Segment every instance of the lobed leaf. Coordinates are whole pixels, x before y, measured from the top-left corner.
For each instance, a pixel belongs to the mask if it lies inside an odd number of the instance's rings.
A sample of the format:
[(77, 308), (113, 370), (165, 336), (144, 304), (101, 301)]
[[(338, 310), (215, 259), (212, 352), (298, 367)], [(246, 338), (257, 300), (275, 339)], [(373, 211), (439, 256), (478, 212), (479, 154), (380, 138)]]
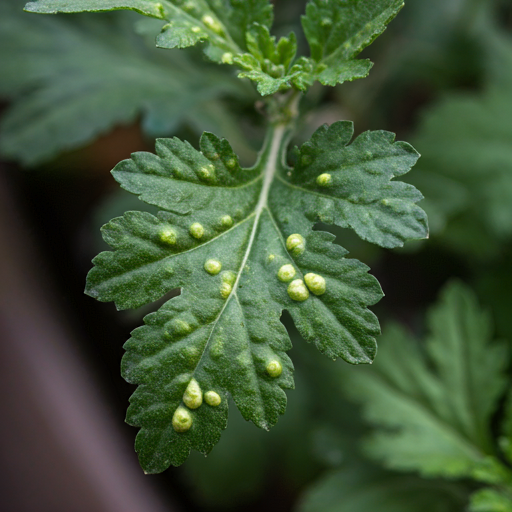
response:
[[(88, 275), (86, 293), (102, 301), (114, 301), (119, 309), (135, 307), (157, 300), (173, 289), (181, 288), (181, 294), (144, 319), (146, 325), (134, 331), (126, 346), (122, 372), (128, 381), (139, 384), (128, 413), (129, 423), (142, 427), (136, 444), (144, 470), (154, 472), (182, 463), (192, 448), (208, 454), (227, 422), (226, 396), (231, 395), (244, 418), (267, 430), (274, 425), (287, 404), (283, 389), (293, 388), (292, 365), (286, 353), (292, 345), (280, 318), (286, 308), (302, 336), (333, 360), (340, 357), (354, 364), (371, 362), (376, 352), (375, 336), (380, 333), (377, 319), (366, 307), (376, 303), (382, 295), (378, 282), (367, 273), (368, 268), (356, 260), (344, 258), (346, 251), (333, 243), (334, 235), (312, 229), (321, 212), (303, 214), (301, 202), (285, 178), (291, 171), (281, 162), (287, 139), (285, 127), (274, 127), (255, 167), (243, 170), (228, 142), (206, 132), (201, 139), (199, 151), (176, 138), (157, 140), (156, 154), (137, 153), (114, 168), (113, 175), (124, 189), (137, 195), (145, 202), (163, 209), (156, 215), (131, 211), (103, 227), (104, 238), (115, 251), (102, 253), (93, 260), (95, 266)], [(202, 394), (213, 390), (221, 399), (222, 406), (204, 404), (186, 411), (191, 423), (184, 433), (173, 428), (174, 415), (186, 405), (186, 388), (196, 381)], [(300, 165), (293, 183), (308, 186), (299, 181)], [(371, 137), (356, 142), (360, 150)], [(396, 162), (395, 173), (407, 171)], [(333, 146), (330, 153), (340, 152), (339, 146)], [(312, 155), (312, 161), (322, 156)]]
[(446, 476), (451, 477), (474, 476), (476, 471), (482, 473), (488, 465), (489, 456), (494, 453), (489, 430), (489, 419), (506, 384), (504, 376), (507, 351), (503, 343), (491, 342), (488, 316), (478, 308), (474, 294), (462, 284), (453, 283), (445, 289), (438, 305), (433, 308), (429, 318), (431, 334), (426, 346), (431, 360), (426, 360), (409, 335), (400, 328), (394, 327), (387, 330), (381, 343), (379, 358), (374, 371), (351, 372), (346, 382), (346, 389), (350, 396), (363, 403), (367, 419), (380, 427), (367, 442), (366, 449), (369, 455), (382, 461), (390, 468), (410, 471), (415, 470), (426, 476)]
[(306, 15), (302, 17), (302, 25), (311, 50), (311, 57), (318, 64), (317, 71), (317, 78), (322, 84), (331, 86), (358, 78), (366, 77), (373, 64), (368, 60), (354, 60), (359, 53), (384, 31), (387, 25), (397, 14), (403, 6), (403, 0), (310, 0), (306, 8)]

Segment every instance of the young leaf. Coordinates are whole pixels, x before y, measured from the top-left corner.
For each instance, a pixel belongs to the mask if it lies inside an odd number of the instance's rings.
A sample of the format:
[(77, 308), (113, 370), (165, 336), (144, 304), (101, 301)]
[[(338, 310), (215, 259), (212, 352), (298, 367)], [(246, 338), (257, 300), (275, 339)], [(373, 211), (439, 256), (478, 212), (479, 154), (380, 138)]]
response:
[(276, 43), (275, 37), (271, 36), (268, 28), (255, 22), (246, 34), (248, 53), (235, 57), (234, 62), (246, 71), (239, 74), (238, 78), (248, 78), (256, 82), (258, 91), (265, 96), (290, 89), (301, 71), (297, 66), (294, 70), (289, 70), (297, 50), (296, 35), (292, 32), (287, 38), (283, 37)]
[(355, 60), (356, 56), (377, 37), (385, 30), (386, 26), (397, 14), (403, 6), (403, 0), (310, 0), (306, 8), (306, 14), (302, 19), (303, 28), (311, 50), (311, 57), (317, 64), (317, 78), (322, 84), (331, 86), (348, 81), (367, 76), (372, 66), (369, 60)]
[[(290, 179), (282, 158), (288, 136), (286, 126), (278, 125), (272, 129), (255, 167), (243, 170), (227, 141), (206, 132), (200, 140), (200, 152), (178, 139), (157, 140), (157, 155), (137, 153), (114, 168), (113, 175), (123, 188), (162, 210), (156, 217), (148, 213), (130, 212), (103, 227), (104, 238), (115, 250), (99, 254), (88, 277), (86, 293), (102, 301), (114, 301), (119, 309), (135, 307), (157, 300), (171, 290), (181, 287), (182, 295), (167, 302), (158, 312), (150, 315), (127, 343), (122, 372), (128, 381), (139, 384), (128, 413), (128, 422), (142, 428), (136, 442), (143, 468), (152, 473), (183, 462), (192, 448), (208, 454), (227, 422), (227, 394), (231, 395), (244, 418), (267, 430), (274, 425), (287, 404), (283, 389), (293, 387), (292, 364), (285, 352), (292, 346), (279, 316), (288, 309), (301, 335), (330, 358), (341, 357), (352, 363), (371, 363), (376, 349), (374, 337), (380, 332), (377, 320), (367, 308), (383, 296), (376, 280), (367, 274), (368, 268), (356, 260), (343, 258), (347, 251), (332, 243), (335, 236), (311, 229), (324, 212), (323, 202), (310, 202), (305, 216), (302, 210), (309, 175), (305, 172)], [(364, 160), (363, 167), (372, 167), (380, 172), (368, 173), (368, 183), (383, 181), (382, 147), (387, 161), (397, 175), (406, 172), (404, 165), (411, 163), (411, 149), (391, 144), (391, 135), (365, 133), (353, 143), (355, 154), (371, 150), (376, 157)], [(335, 162), (337, 152), (351, 151), (347, 140), (324, 142)], [(213, 405), (205, 398), (212, 390), (220, 402)], [(311, 154), (311, 169), (316, 169), (321, 155)], [(356, 157), (351, 164), (352, 173), (362, 172)], [(374, 200), (380, 200), (378, 188), (372, 192)], [(336, 191), (338, 175), (331, 170)], [(358, 205), (371, 211), (371, 203)], [(386, 183), (393, 174), (385, 174)]]
[[(368, 454), (382, 461), (390, 468), (402, 470), (416, 470), (427, 476), (471, 476), (478, 467), (486, 465), (487, 456), (494, 453), (489, 431), (489, 419), (506, 384), (504, 373), (507, 362), (507, 347), (503, 343), (491, 342), (489, 316), (481, 311), (472, 292), (460, 283), (451, 283), (442, 294), (441, 301), (433, 309), (429, 317), (430, 336), (426, 347), (431, 357), (427, 362), (410, 337), (403, 330), (396, 327), (387, 330), (382, 341), (377, 363), (372, 371), (351, 372), (346, 382), (346, 390), (354, 398), (363, 403), (367, 420), (383, 427), (377, 430), (366, 445)], [(432, 364), (434, 372), (428, 368)]]

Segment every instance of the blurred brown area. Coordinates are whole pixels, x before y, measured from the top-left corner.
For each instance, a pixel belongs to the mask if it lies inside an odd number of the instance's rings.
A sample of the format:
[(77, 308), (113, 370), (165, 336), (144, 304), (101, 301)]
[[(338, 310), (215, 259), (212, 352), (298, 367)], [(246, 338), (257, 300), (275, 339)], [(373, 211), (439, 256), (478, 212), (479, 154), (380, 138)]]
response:
[(62, 314), (63, 306), (58, 299), (40, 254), (5, 173), (5, 168), (0, 167), (0, 306), (0, 376), (2, 420), (0, 424), (0, 462), (2, 475), (0, 481), (0, 509), (5, 512), (139, 512), (157, 512), (176, 509), (164, 501), (140, 470), (132, 445), (119, 431), (112, 414), (97, 388), (92, 371), (77, 348), (79, 335), (70, 328)]

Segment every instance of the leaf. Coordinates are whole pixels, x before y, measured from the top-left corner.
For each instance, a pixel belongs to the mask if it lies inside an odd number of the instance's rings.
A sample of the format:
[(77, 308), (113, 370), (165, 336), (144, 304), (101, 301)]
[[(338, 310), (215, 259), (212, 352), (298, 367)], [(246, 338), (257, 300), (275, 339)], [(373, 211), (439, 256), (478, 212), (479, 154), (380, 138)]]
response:
[(290, 89), (294, 83), (300, 85), (297, 79), (304, 71), (300, 64), (291, 68), (297, 49), (296, 35), (292, 32), (288, 37), (283, 37), (276, 43), (275, 37), (270, 35), (269, 29), (265, 26), (254, 23), (247, 33), (247, 46), (250, 52), (234, 58), (234, 62), (245, 71), (239, 74), (238, 78), (249, 78), (257, 83), (258, 92), (265, 96)]
[[(443, 100), (426, 114), (414, 143), (424, 156), (411, 182), (429, 179), (433, 174), (449, 180), (463, 190), (467, 198), (462, 208), (451, 211), (439, 206), (443, 198), (431, 191), (427, 212), (443, 218), (442, 225), (448, 224), (446, 230), (442, 233), (444, 242), (465, 253), (479, 249), (471, 244), (481, 231), (480, 238), (491, 239), (483, 244), (482, 251), (494, 240), (504, 242), (512, 232), (512, 227), (509, 221), (512, 201), (512, 152), (511, 148), (512, 132), (510, 120), (512, 113), (512, 103), (508, 88), (500, 89), (493, 88), (480, 95), (453, 95)], [(466, 236), (458, 236), (455, 213), (465, 221), (460, 224), (472, 226)]]
[[(44, 17), (29, 16), (17, 7), (17, 1), (0, 1), (0, 46), (10, 49), (0, 53), (0, 95), (14, 101), (4, 114), (0, 127), (0, 150), (5, 157), (18, 160), (28, 167), (50, 160), (61, 152), (83, 146), (117, 125), (135, 122), (140, 115), (144, 132), (152, 137), (170, 134), (183, 123), (194, 124), (199, 118), (205, 124), (226, 133), (224, 125), (230, 116), (226, 109), (212, 117), (205, 118), (219, 102), (219, 97), (227, 95), (243, 97), (248, 93), (217, 67), (204, 65), (199, 70), (190, 55), (176, 52), (162, 52), (146, 46), (140, 37), (133, 36), (132, 19), (119, 14), (112, 18), (107, 15), (93, 17)], [(148, 22), (160, 23), (148, 18)]]
[(365, 445), (367, 454), (381, 461), (389, 468), (407, 471), (418, 471), (424, 476), (471, 477), (479, 468), (484, 469), (494, 451), (490, 435), (490, 418), (507, 383), (504, 375), (508, 352), (505, 344), (491, 341), (490, 317), (479, 308), (476, 299), (470, 290), (460, 283), (454, 282), (443, 291), (440, 302), (431, 310), (428, 323), (430, 330), (426, 348), (430, 357), (428, 362), (408, 334), (398, 327), (387, 329), (382, 340), (378, 361), (370, 371), (351, 372), (346, 381), (346, 391), (352, 398), (363, 403), (365, 415), (368, 421), (379, 427)]
[(360, 464), (355, 466), (345, 467), (339, 470), (327, 473), (307, 491), (299, 507), (299, 512), (366, 512), (372, 510), (383, 512), (429, 512), (433, 510), (437, 512), (451, 512), (464, 510), (462, 497), (458, 491), (453, 485), (442, 482), (432, 482), (414, 476), (392, 473), (367, 465)]
[(158, 2), (151, 0), (40, 0), (26, 4), (25, 10), (31, 12), (55, 14), (61, 12), (69, 13), (88, 12), (99, 12), (124, 9), (168, 21), (155, 41), (158, 48), (187, 48), (205, 40), (208, 44), (205, 51), (209, 58), (215, 62), (230, 64), (234, 55), (241, 53), (245, 48), (245, 31), (254, 21), (270, 27), (273, 20), (272, 5), (266, 0), (194, 0), (162, 0)]
[(36, 1), (27, 3), (24, 10), (29, 12), (49, 14), (64, 13), (95, 12), (100, 12), (118, 10), (131, 10), (147, 16), (164, 19), (164, 8), (161, 2), (150, 0), (38, 0)]
[(488, 488), (484, 488), (476, 492), (471, 496), (469, 510), (471, 512), (512, 512), (512, 498), (504, 492), (497, 490)]
[[(293, 387), (292, 365), (286, 353), (292, 345), (280, 318), (286, 308), (303, 337), (331, 359), (341, 357), (352, 363), (369, 363), (377, 350), (374, 337), (380, 332), (377, 319), (366, 307), (376, 303), (382, 295), (380, 287), (361, 262), (343, 258), (347, 251), (332, 243), (335, 236), (312, 229), (321, 211), (313, 212), (313, 203), (304, 217), (295, 186), (307, 186), (296, 177), (288, 183), (288, 170), (281, 162), (287, 139), (287, 129), (280, 125), (272, 129), (256, 166), (243, 170), (227, 141), (206, 132), (200, 140), (200, 152), (176, 138), (157, 140), (157, 155), (137, 153), (114, 168), (113, 175), (125, 190), (138, 195), (141, 200), (164, 210), (157, 214), (130, 212), (103, 227), (104, 238), (115, 251), (102, 253), (93, 260), (95, 267), (89, 272), (86, 293), (102, 301), (114, 301), (119, 309), (132, 308), (155, 301), (173, 289), (181, 288), (181, 294), (144, 319), (146, 324), (132, 333), (123, 362), (123, 375), (130, 382), (139, 384), (128, 413), (128, 422), (141, 428), (136, 445), (144, 470), (153, 473), (183, 462), (192, 448), (207, 454), (217, 441), (227, 421), (227, 397), (229, 392), (244, 418), (268, 430), (285, 410), (286, 396), (282, 390)], [(205, 392), (212, 390), (220, 396), (221, 406), (203, 405), (197, 409), (180, 409), (189, 383)], [(386, 162), (398, 173), (406, 172), (403, 161), (411, 163), (410, 149), (402, 150), (400, 143)], [(362, 152), (366, 143), (375, 151), (373, 134), (367, 133), (353, 143)], [(178, 433), (172, 423), (178, 410), (188, 430)], [(334, 145), (331, 155), (350, 150)], [(320, 156), (311, 155), (312, 167)], [(382, 134), (377, 132), (377, 141), (382, 142)], [(392, 136), (384, 135), (387, 146)]]
[(394, 142), (394, 134), (383, 131), (364, 132), (349, 144), (354, 132), (353, 123), (341, 120), (329, 126), (324, 125), (315, 132), (311, 140), (301, 147), (296, 166), (290, 176), (280, 182), (279, 192), (283, 198), (283, 211), (289, 210), (292, 203), (300, 201), (300, 215), (304, 220), (316, 218), (325, 223), (351, 228), (363, 239), (387, 248), (402, 246), (405, 240), (426, 238), (428, 234), (426, 214), (415, 203), (424, 197), (413, 187), (390, 179), (407, 173), (416, 162), (419, 156), (412, 146), (404, 142)]
[(311, 50), (311, 56), (318, 65), (318, 80), (324, 85), (334, 86), (339, 83), (367, 76), (372, 66), (369, 60), (354, 60), (358, 54), (385, 30), (386, 26), (397, 14), (403, 6), (403, 0), (310, 0), (306, 8), (306, 15), (302, 17), (302, 25)]

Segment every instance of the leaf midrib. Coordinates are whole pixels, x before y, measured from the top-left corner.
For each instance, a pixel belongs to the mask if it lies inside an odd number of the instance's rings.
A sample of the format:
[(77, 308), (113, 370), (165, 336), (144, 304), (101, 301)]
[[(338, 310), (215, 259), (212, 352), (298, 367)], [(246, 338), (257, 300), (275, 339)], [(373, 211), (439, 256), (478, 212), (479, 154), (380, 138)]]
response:
[(255, 240), (260, 218), (263, 211), (268, 206), (268, 197), (271, 185), (276, 174), (277, 163), (281, 146), (286, 130), (286, 125), (280, 125), (275, 127), (267, 160), (265, 164), (263, 173), (264, 181), (255, 211), (247, 218), (255, 216), (253, 227), (251, 233), (243, 259), (238, 271), (236, 280), (233, 285), (231, 294), (229, 295), (214, 322), (211, 330), (195, 369), (193, 370), (192, 379), (201, 365), (205, 353), (210, 344), (213, 335), (216, 329), (218, 323), (230, 302), (231, 298), (235, 296), (238, 303), (240, 304), (238, 295), (236, 294), (241, 276), (251, 252)]

